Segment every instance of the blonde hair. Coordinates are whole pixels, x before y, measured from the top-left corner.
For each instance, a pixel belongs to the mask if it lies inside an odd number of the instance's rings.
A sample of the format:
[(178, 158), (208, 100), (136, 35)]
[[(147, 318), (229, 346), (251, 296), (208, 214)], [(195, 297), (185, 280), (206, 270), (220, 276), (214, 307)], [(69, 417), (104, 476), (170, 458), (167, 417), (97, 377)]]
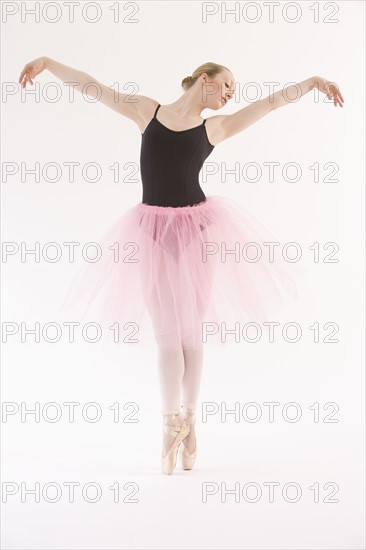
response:
[(192, 87), (201, 74), (206, 73), (209, 77), (213, 77), (219, 73), (225, 70), (232, 72), (228, 68), (222, 65), (211, 62), (208, 62), (201, 65), (194, 70), (192, 76), (188, 76), (184, 78), (181, 82), (181, 84), (184, 90), (187, 90)]

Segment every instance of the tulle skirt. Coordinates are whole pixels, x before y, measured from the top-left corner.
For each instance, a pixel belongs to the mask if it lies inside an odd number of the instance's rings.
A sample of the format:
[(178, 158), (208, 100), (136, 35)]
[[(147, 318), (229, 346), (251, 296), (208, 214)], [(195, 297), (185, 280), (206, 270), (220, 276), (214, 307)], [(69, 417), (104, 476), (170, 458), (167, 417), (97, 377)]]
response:
[[(294, 247), (289, 247), (286, 252), (284, 244), (243, 207), (227, 197), (208, 195), (204, 201), (192, 206), (178, 207), (166, 207), (150, 205), (141, 202), (120, 215), (101, 237), (95, 247), (99, 254), (80, 268), (73, 280), (60, 309), (69, 308), (84, 300), (84, 311), (82, 321), (89, 312), (88, 321), (96, 321), (113, 336), (113, 341), (127, 345), (138, 345), (149, 348), (157, 344), (166, 348), (182, 347), (193, 350), (203, 344), (221, 346), (240, 341), (243, 329), (253, 323), (263, 327), (281, 307), (298, 298), (297, 279), (307, 271), (299, 265)], [(94, 317), (90, 317), (94, 307)]]

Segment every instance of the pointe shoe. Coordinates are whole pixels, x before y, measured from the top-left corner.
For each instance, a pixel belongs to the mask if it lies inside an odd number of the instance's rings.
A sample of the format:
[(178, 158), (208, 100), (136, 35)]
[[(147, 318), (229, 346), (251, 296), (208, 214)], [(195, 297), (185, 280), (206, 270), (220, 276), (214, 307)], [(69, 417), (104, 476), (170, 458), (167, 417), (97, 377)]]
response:
[(189, 433), (190, 427), (187, 421), (183, 419), (180, 426), (176, 426), (172, 425), (172, 419), (180, 416), (179, 413), (169, 415), (164, 415), (164, 428), (163, 426), (164, 432), (176, 437), (173, 442), (166, 455), (162, 457), (162, 471), (164, 474), (171, 475), (175, 469), (178, 449), (182, 441)]
[[(180, 455), (182, 468), (186, 470), (191, 470), (195, 463), (197, 451), (197, 443), (193, 452), (189, 452), (185, 445), (184, 441), (183, 439)], [(196, 421), (195, 411), (193, 409), (182, 407), (182, 416), (187, 422), (189, 426), (194, 425)]]

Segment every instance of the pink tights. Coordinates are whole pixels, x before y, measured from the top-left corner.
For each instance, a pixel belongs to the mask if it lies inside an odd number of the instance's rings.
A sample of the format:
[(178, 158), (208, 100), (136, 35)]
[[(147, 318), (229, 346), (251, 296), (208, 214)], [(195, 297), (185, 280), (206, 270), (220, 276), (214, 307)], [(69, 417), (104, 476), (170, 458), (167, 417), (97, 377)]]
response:
[(158, 365), (162, 404), (162, 414), (171, 414), (179, 412), (181, 404), (188, 408), (196, 408), (201, 378), (203, 363), (203, 343), (195, 349), (185, 349), (181, 346), (174, 349), (167, 349), (162, 346), (158, 346)]

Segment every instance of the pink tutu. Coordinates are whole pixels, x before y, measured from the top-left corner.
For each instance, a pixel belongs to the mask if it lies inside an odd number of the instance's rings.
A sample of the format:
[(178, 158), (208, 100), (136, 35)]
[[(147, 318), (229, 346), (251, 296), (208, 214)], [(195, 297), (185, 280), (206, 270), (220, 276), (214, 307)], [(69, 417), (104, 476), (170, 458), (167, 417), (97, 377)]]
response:
[(61, 307), (67, 309), (83, 298), (87, 300), (82, 319), (96, 306), (96, 317), (88, 320), (107, 324), (114, 341), (128, 345), (137, 344), (149, 348), (158, 344), (167, 348), (179, 346), (194, 349), (202, 343), (217, 346), (238, 341), (238, 335), (247, 323), (262, 323), (275, 320), (270, 317), (288, 302), (298, 298), (296, 279), (307, 270), (282, 256), (283, 248), (278, 239), (251, 214), (228, 197), (208, 196), (205, 201), (195, 205), (182, 207), (165, 207), (150, 205), (141, 202), (124, 213), (112, 224), (97, 243), (100, 254), (96, 261), (86, 263), (75, 277)]

